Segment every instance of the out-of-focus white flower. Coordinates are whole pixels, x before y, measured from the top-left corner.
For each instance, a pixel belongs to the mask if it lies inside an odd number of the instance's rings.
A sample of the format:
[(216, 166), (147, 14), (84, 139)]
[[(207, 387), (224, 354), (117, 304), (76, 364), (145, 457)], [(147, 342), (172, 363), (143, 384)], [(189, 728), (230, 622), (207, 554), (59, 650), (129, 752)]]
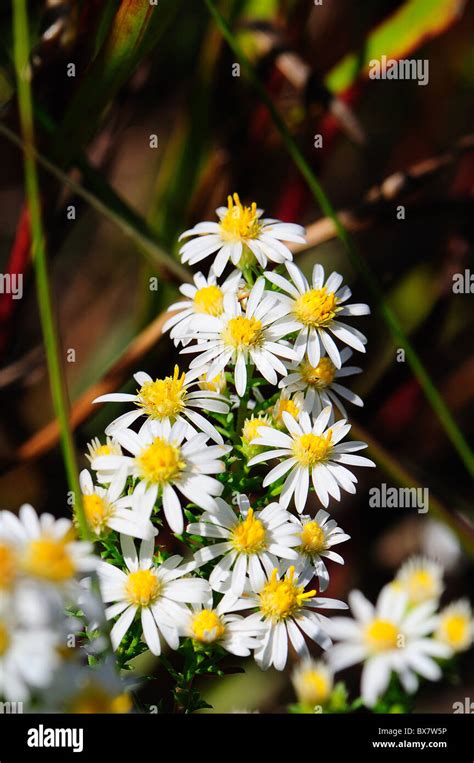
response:
[(438, 601), (443, 591), (443, 567), (437, 562), (424, 556), (416, 556), (410, 558), (400, 567), (392, 584), (395, 587), (399, 587), (406, 595), (410, 605), (416, 605), (430, 600)]
[(474, 639), (474, 623), (471, 606), (467, 599), (461, 599), (448, 605), (440, 612), (438, 625), (435, 634), (435, 638), (441, 642), (448, 645), (455, 652), (460, 652), (465, 651), (471, 647)]
[(298, 701), (304, 705), (311, 707), (318, 705), (322, 706), (325, 705), (330, 697), (334, 683), (334, 676), (332, 671), (327, 664), (322, 661), (318, 661), (311, 659), (305, 659), (298, 663), (293, 671), (291, 679)]

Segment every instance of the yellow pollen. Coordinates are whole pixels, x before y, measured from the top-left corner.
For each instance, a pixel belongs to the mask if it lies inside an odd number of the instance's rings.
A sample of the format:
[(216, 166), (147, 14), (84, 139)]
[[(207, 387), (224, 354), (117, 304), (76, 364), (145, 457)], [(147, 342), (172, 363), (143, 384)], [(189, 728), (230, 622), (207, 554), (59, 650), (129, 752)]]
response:
[(293, 307), (293, 311), (298, 320), (306, 326), (316, 327), (321, 327), (326, 325), (334, 318), (337, 308), (336, 298), (333, 292), (327, 292), (326, 288), (309, 290), (297, 298)]
[(194, 297), (194, 307), (197, 312), (207, 314), (213, 316), (220, 316), (223, 311), (223, 294), (221, 289), (215, 285), (209, 285), (198, 290)]
[(320, 359), (320, 361), (317, 366), (313, 367), (308, 361), (303, 361), (300, 366), (300, 371), (302, 379), (310, 386), (319, 389), (325, 388), (333, 382), (336, 372), (336, 368), (329, 358), (325, 357)]
[(161, 486), (176, 479), (185, 466), (185, 462), (182, 458), (180, 449), (161, 438), (157, 436), (152, 444), (145, 448), (137, 458), (138, 467), (142, 478), (151, 483), (161, 485)]
[(89, 527), (99, 534), (105, 529), (107, 521), (114, 513), (114, 508), (107, 500), (95, 493), (83, 495), (83, 504), (86, 517)]
[(221, 372), (215, 377), (211, 380), (207, 381), (205, 373), (199, 377), (199, 388), (203, 390), (207, 390), (216, 392), (221, 394), (224, 393), (227, 387), (227, 381), (225, 376), (225, 372)]
[(5, 589), (10, 589), (16, 577), (17, 573), (16, 557), (14, 552), (7, 544), (0, 544), (0, 590)]
[(246, 419), (243, 426), (242, 433), (242, 439), (244, 443), (249, 444), (251, 443), (253, 439), (257, 438), (259, 435), (258, 429), (262, 426), (268, 426), (269, 424), (268, 419), (261, 417), (256, 417), (254, 418)]
[(436, 581), (428, 570), (419, 569), (413, 572), (407, 579), (403, 581), (403, 587), (412, 603), (421, 603), (430, 599), (436, 596), (438, 592), (438, 586)]
[(208, 609), (204, 609), (193, 617), (191, 628), (194, 640), (206, 643), (211, 643), (221, 638), (225, 632), (225, 626), (220, 618), (215, 611)]
[(282, 422), (282, 416), (283, 412), (287, 412), (295, 418), (297, 418), (300, 412), (300, 408), (296, 402), (291, 399), (280, 397), (275, 404), (273, 411), (273, 415), (274, 419), (278, 422)]
[(372, 651), (379, 652), (391, 650), (397, 648), (398, 643), (399, 632), (397, 628), (392, 622), (380, 619), (376, 619), (365, 629), (365, 635), (366, 641)]
[(460, 614), (456, 614), (454, 615), (448, 615), (442, 618), (439, 629), (443, 641), (444, 641), (450, 645), (455, 649), (463, 648), (466, 643), (469, 639), (469, 632), (470, 622), (468, 618)]
[(318, 463), (326, 459), (332, 447), (331, 440), (332, 434), (332, 430), (329, 429), (324, 437), (312, 433), (304, 434), (295, 439), (293, 446), (293, 452), (294, 456), (302, 466), (313, 467)]
[(249, 508), (247, 515), (245, 520), (236, 525), (231, 534), (231, 543), (238, 552), (251, 555), (262, 551), (266, 545), (266, 531), (264, 525), (260, 520), (255, 518), (253, 509)]
[(301, 549), (304, 553), (311, 554), (318, 553), (326, 549), (324, 532), (316, 521), (309, 521), (304, 526), (300, 536), (301, 538)]
[(298, 586), (294, 581), (295, 567), (290, 567), (285, 578), (281, 580), (277, 579), (278, 570), (274, 569), (271, 577), (262, 590), (259, 595), (260, 604), (259, 602), (260, 609), (264, 616), (271, 619), (275, 622), (285, 620), (295, 615), (304, 605), (305, 600), (311, 598), (316, 595), (316, 590), (312, 590), (308, 592), (304, 593), (304, 586)]
[(141, 607), (147, 607), (156, 600), (159, 595), (161, 587), (156, 575), (150, 570), (139, 570), (129, 574), (125, 588), (128, 599), (131, 604)]
[(73, 701), (70, 712), (81, 714), (119, 714), (128, 713), (132, 708), (132, 702), (128, 693), (112, 696), (100, 686), (91, 686), (84, 689)]
[(255, 202), (248, 206), (243, 206), (240, 201), (238, 194), (234, 192), (233, 197), (228, 195), (228, 208), (226, 213), (220, 223), (221, 237), (227, 241), (241, 241), (247, 239), (255, 239), (259, 234), (261, 227), (257, 213), (257, 208)]
[(76, 571), (74, 563), (67, 549), (67, 543), (70, 539), (66, 537), (59, 539), (43, 536), (45, 537), (30, 541), (23, 562), (23, 566), (26, 572), (31, 575), (52, 582), (61, 582), (72, 578)]
[(9, 646), (10, 640), (6, 627), (0, 622), (0, 656), (2, 656), (7, 650)]
[(169, 376), (164, 378), (145, 382), (138, 392), (138, 405), (142, 407), (145, 413), (152, 418), (160, 420), (166, 418), (175, 419), (185, 406), (186, 394), (186, 390), (184, 386), (185, 376), (184, 371), (180, 376), (178, 366), (175, 366), (173, 376)]
[(324, 703), (329, 697), (331, 686), (326, 676), (313, 670), (307, 670), (299, 679), (298, 693), (301, 695), (302, 699), (305, 699), (313, 704)]
[(261, 343), (262, 337), (262, 322), (254, 318), (249, 318), (242, 316), (238, 316), (228, 320), (226, 327), (222, 334), (222, 338), (225, 343), (237, 349), (246, 349), (252, 347), (256, 347)]

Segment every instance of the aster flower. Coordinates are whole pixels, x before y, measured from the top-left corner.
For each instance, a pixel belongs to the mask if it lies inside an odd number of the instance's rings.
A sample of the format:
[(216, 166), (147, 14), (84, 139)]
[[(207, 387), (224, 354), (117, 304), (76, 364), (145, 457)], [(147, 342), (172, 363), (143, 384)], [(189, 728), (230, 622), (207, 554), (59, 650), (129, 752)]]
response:
[(349, 540), (350, 536), (344, 532), (330, 516), (327, 512), (322, 509), (317, 512), (316, 516), (312, 518), (308, 515), (302, 515), (298, 517), (292, 516), (291, 521), (298, 528), (299, 544), (296, 548), (299, 555), (297, 560), (293, 563), (301, 581), (308, 584), (314, 576), (318, 576), (319, 589), (322, 593), (327, 589), (329, 582), (329, 574), (324, 560), (328, 559), (339, 564), (344, 564), (344, 558), (332, 550), (332, 546)]
[(103, 445), (98, 437), (93, 438), (87, 445), (86, 459), (90, 462), (98, 456), (105, 455), (120, 455), (122, 451), (120, 445), (111, 437), (107, 436), (104, 444)]
[(246, 496), (239, 496), (239, 511), (238, 516), (224, 500), (216, 498), (217, 510), (210, 513), (205, 512), (198, 523), (190, 523), (187, 528), (188, 533), (208, 538), (223, 539), (219, 543), (206, 546), (196, 552), (194, 556), (198, 568), (211, 560), (221, 557), (211, 573), (209, 580), (211, 587), (216, 591), (230, 590), (237, 597), (243, 593), (248, 574), (252, 590), (260, 590), (276, 565), (279, 558), (296, 559), (298, 554), (292, 548), (298, 541), (295, 529), (286, 510), (276, 502), (270, 503), (262, 510), (252, 510)]
[(285, 375), (286, 369), (279, 357), (295, 360), (296, 356), (292, 349), (279, 341), (285, 333), (285, 329), (274, 329), (275, 323), (284, 310), (277, 302), (275, 297), (264, 293), (265, 280), (261, 278), (256, 281), (249, 295), (245, 310), (237, 299), (229, 294), (224, 297), (224, 312), (220, 317), (202, 316), (200, 322), (195, 324), (198, 342), (183, 349), (181, 353), (200, 353), (190, 364), (190, 369), (197, 369), (200, 374), (206, 372), (206, 378), (211, 381), (230, 363), (235, 366), (234, 375), (237, 394), (242, 397), (247, 389), (247, 363), (255, 365), (265, 379), (271, 384), (277, 385), (277, 373)]
[(121, 546), (127, 570), (126, 572), (107, 562), (100, 562), (98, 568), (99, 581), (103, 600), (106, 604), (113, 603), (106, 610), (107, 619), (118, 617), (111, 631), (112, 646), (116, 651), (136, 617), (140, 617), (144, 640), (153, 654), (160, 655), (162, 648), (162, 638), (172, 650), (179, 647), (179, 628), (183, 627), (188, 618), (188, 610), (185, 604), (200, 604), (208, 600), (210, 590), (207, 581), (189, 577), (189, 573), (195, 567), (194, 563), (182, 563), (183, 559), (179, 556), (172, 556), (158, 566), (153, 563), (154, 540), (141, 541), (139, 556), (137, 553), (134, 541), (128, 536), (121, 535)]
[(193, 409), (197, 408), (225, 414), (229, 409), (227, 398), (209, 390), (198, 389), (191, 391), (192, 387), (198, 385), (193, 374), (181, 372), (176, 364), (172, 376), (154, 380), (146, 373), (141, 371), (133, 375), (140, 387), (135, 394), (125, 393), (108, 393), (100, 396), (93, 401), (94, 403), (115, 402), (129, 402), (135, 405), (134, 409), (120, 416), (109, 424), (105, 431), (110, 435), (116, 435), (117, 431), (130, 427), (133, 422), (143, 416), (152, 421), (168, 421), (172, 424), (177, 421), (186, 421), (192, 434), (196, 432), (194, 426), (219, 444), (223, 444), (222, 437), (208, 419)]
[(180, 248), (182, 262), (194, 265), (210, 255), (215, 255), (212, 269), (216, 276), (221, 276), (229, 260), (240, 269), (256, 260), (263, 269), (269, 260), (278, 264), (292, 259), (291, 251), (281, 242), (305, 243), (304, 230), (300, 225), (280, 222), (274, 219), (261, 219), (263, 211), (257, 208), (254, 202), (249, 207), (241, 204), (238, 194), (228, 195), (228, 207), (219, 207), (216, 212), (220, 222), (202, 222), (181, 234), (180, 239), (194, 237)]
[(283, 459), (266, 476), (263, 482), (263, 487), (273, 483), (288, 472), (280, 497), (281, 504), (287, 508), (294, 494), (296, 508), (299, 513), (303, 511), (308, 497), (310, 476), (317, 495), (323, 506), (328, 507), (329, 495), (337, 500), (341, 498), (340, 489), (355, 494), (355, 477), (345, 465), (376, 466), (372, 461), (354, 453), (368, 446), (360, 441), (341, 443), (351, 427), (343, 418), (326, 430), (331, 413), (331, 409), (328, 405), (313, 422), (306, 412), (301, 413), (298, 421), (285, 411), (282, 415), (288, 434), (270, 427), (260, 427), (258, 436), (251, 444), (268, 446), (273, 449), (257, 455), (248, 462), (250, 466), (275, 458)]
[(326, 281), (323, 267), (319, 264), (314, 266), (311, 286), (296, 265), (291, 262), (286, 264), (291, 281), (276, 273), (265, 271), (266, 278), (286, 293), (279, 295), (280, 302), (286, 307), (286, 316), (279, 321), (286, 334), (298, 332), (295, 349), (301, 361), (306, 352), (311, 365), (317, 368), (324, 347), (333, 364), (339, 369), (342, 364), (340, 353), (331, 335), (358, 351), (365, 352), (366, 337), (354, 328), (336, 319), (340, 317), (366, 315), (371, 311), (366, 304), (343, 305), (351, 295), (350, 289), (346, 286), (341, 287), (343, 277), (334, 271)]
[(124, 714), (130, 712), (133, 707), (131, 696), (127, 688), (127, 684), (119, 678), (113, 660), (109, 658), (105, 662), (95, 666), (72, 663), (62, 665), (56, 676), (52, 686), (48, 688), (47, 710), (53, 712), (63, 712), (78, 714)]
[(122, 447), (132, 454), (131, 456), (101, 456), (92, 461), (92, 468), (104, 473), (111, 482), (125, 464), (128, 475), (145, 483), (147, 488), (144, 494), (148, 500), (154, 504), (159, 495), (162, 499), (164, 514), (171, 529), (176, 533), (181, 534), (184, 526), (181, 504), (177, 491), (184, 495), (186, 499), (211, 512), (217, 508), (214, 498), (222, 493), (223, 485), (210, 475), (225, 472), (225, 465), (220, 459), (231, 450), (230, 446), (217, 445), (211, 446), (206, 445), (207, 434), (196, 434), (185, 442), (188, 426), (183, 420), (178, 420), (171, 426), (168, 420), (159, 421), (147, 420), (137, 433), (128, 429), (118, 431), (116, 436)]
[(333, 670), (338, 671), (360, 662), (364, 662), (361, 684), (361, 694), (366, 705), (372, 707), (388, 688), (392, 672), (397, 673), (406, 692), (413, 693), (418, 687), (417, 673), (432, 682), (441, 678), (441, 669), (433, 658), (445, 658), (451, 655), (451, 648), (429, 637), (436, 626), (437, 620), (435, 614), (436, 602), (428, 601), (409, 610), (407, 596), (389, 585), (383, 588), (374, 607), (359, 591), (352, 591), (349, 596), (349, 602), (354, 618), (331, 618), (328, 627), (330, 635), (339, 641), (328, 653), (328, 659)]
[(318, 644), (324, 649), (328, 649), (333, 643), (325, 631), (325, 624), (329, 619), (312, 610), (317, 609), (346, 609), (347, 605), (339, 600), (317, 597), (315, 590), (305, 591), (304, 586), (299, 583), (294, 567), (290, 567), (284, 577), (275, 567), (268, 581), (253, 595), (244, 595), (250, 608), (256, 608), (256, 612), (247, 617), (248, 624), (261, 623), (265, 627), (259, 647), (254, 652), (255, 660), (261, 669), (265, 670), (273, 665), (278, 670), (283, 670), (287, 661), (288, 649), (289, 640), (300, 657), (304, 659), (309, 657), (309, 651), (304, 639), (303, 633)]
[(170, 331), (170, 336), (174, 341), (176, 345), (189, 343), (193, 335), (196, 316), (205, 315), (219, 317), (224, 312), (224, 295), (228, 293), (236, 296), (239, 290), (244, 284), (240, 270), (234, 270), (225, 280), (222, 284), (218, 285), (216, 276), (212, 273), (206, 278), (200, 271), (193, 276), (194, 285), (186, 283), (180, 286), (180, 291), (188, 299), (173, 304), (168, 307), (168, 312), (179, 311), (167, 320), (163, 327), (163, 333)]
[[(288, 394), (303, 394), (304, 401), (303, 409), (314, 416), (318, 416), (322, 409), (328, 405), (337, 407), (344, 418), (348, 418), (346, 410), (341, 398), (348, 401), (357, 406), (364, 406), (361, 398), (346, 387), (334, 380), (360, 373), (362, 369), (352, 366), (343, 366), (339, 370), (324, 352), (320, 358), (319, 363), (315, 366), (311, 365), (307, 357), (300, 361), (293, 363), (286, 363), (289, 375), (280, 380), (279, 387)], [(341, 364), (345, 363), (353, 354), (347, 347), (340, 352)]]
[(309, 658), (299, 662), (293, 670), (291, 678), (294, 689), (299, 702), (308, 707), (320, 706), (324, 706), (330, 698), (334, 683), (334, 674), (327, 664), (320, 660), (318, 661)]
[(83, 505), (86, 518), (89, 527), (95, 535), (100, 536), (112, 530), (135, 537), (145, 539), (152, 539), (157, 533), (150, 519), (154, 504), (150, 499), (150, 495), (136, 489), (133, 495), (128, 495), (121, 497), (126, 480), (128, 470), (125, 464), (107, 488), (99, 486), (94, 486), (90, 472), (84, 469), (80, 474), (80, 485), (83, 496)]
[(474, 623), (471, 605), (467, 599), (461, 599), (448, 605), (439, 613), (438, 624), (434, 637), (439, 641), (447, 645), (456, 653), (465, 651), (471, 647), (474, 639)]
[(443, 590), (443, 568), (438, 562), (423, 556), (416, 556), (408, 559), (400, 568), (392, 584), (404, 592), (407, 596), (410, 605), (415, 605), (432, 600), (439, 600)]

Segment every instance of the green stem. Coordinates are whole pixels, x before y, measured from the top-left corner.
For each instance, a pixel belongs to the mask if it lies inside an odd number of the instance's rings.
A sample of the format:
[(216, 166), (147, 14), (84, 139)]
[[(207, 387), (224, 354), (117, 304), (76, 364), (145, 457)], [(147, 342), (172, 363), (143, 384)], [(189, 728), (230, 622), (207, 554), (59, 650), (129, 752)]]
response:
[(437, 415), (444, 429), (470, 474), (474, 476), (474, 454), (460, 429), (457, 425), (448, 407), (437, 390), (417, 353), (406, 335), (396, 315), (386, 302), (376, 277), (367, 263), (358, 253), (351, 236), (341, 223), (325, 191), (307, 162), (278, 110), (273, 103), (266, 89), (257, 76), (250, 62), (243, 53), (228, 24), (212, 0), (204, 0), (223, 36), (238, 58), (251, 83), (265, 104), (290, 156), (306, 181), (316, 201), (325, 215), (331, 219), (352, 265), (361, 275), (385, 322), (391, 333), (396, 345), (404, 348), (407, 360), (411, 367), (430, 404)]
[(53, 403), (60, 429), (62, 450), (69, 487), (73, 495), (75, 512), (83, 539), (90, 536), (82, 504), (74, 446), (69, 423), (67, 395), (61, 367), (58, 337), (52, 310), (41, 209), (39, 186), (34, 147), (34, 125), (32, 108), (29, 61), (29, 36), (26, 0), (13, 0), (13, 18), (14, 54), (17, 79), (20, 117), (24, 146), (24, 167), (26, 191), (30, 215), (31, 245), (32, 258), (34, 265), (39, 311), (47, 359), (50, 384)]

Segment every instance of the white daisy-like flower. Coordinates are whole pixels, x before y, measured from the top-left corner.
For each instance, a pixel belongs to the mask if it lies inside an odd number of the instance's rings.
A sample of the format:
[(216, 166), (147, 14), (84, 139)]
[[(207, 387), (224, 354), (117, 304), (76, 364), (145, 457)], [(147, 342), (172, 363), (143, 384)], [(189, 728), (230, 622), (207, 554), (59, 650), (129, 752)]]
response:
[(350, 536), (344, 532), (330, 516), (327, 512), (322, 509), (317, 512), (316, 516), (312, 518), (308, 515), (292, 516), (291, 520), (298, 529), (299, 544), (296, 548), (299, 555), (297, 560), (293, 563), (301, 582), (309, 583), (315, 575), (318, 578), (320, 592), (324, 592), (327, 588), (329, 583), (329, 574), (324, 560), (328, 559), (339, 564), (344, 564), (343, 557), (332, 550), (332, 546), (349, 540)]
[(335, 672), (364, 661), (361, 684), (361, 694), (366, 705), (372, 707), (387, 689), (392, 672), (397, 673), (406, 692), (413, 693), (418, 687), (418, 674), (431, 681), (438, 680), (443, 672), (433, 658), (445, 658), (453, 654), (449, 646), (429, 637), (438, 624), (435, 614), (436, 602), (428, 601), (409, 610), (407, 596), (389, 584), (381, 590), (375, 607), (358, 591), (352, 591), (349, 596), (349, 602), (354, 618), (331, 618), (328, 628), (330, 635), (340, 642), (328, 651), (328, 660)]
[(188, 533), (208, 538), (222, 539), (221, 542), (206, 546), (195, 553), (194, 557), (198, 567), (221, 556), (220, 561), (216, 564), (209, 578), (210, 585), (215, 590), (220, 591), (231, 590), (236, 597), (243, 593), (248, 575), (252, 590), (257, 591), (262, 588), (267, 578), (278, 563), (277, 559), (296, 559), (298, 555), (292, 547), (298, 543), (297, 531), (290, 521), (290, 514), (279, 504), (275, 502), (269, 504), (262, 510), (253, 510), (246, 496), (239, 496), (239, 510), (238, 515), (225, 500), (216, 498), (217, 510), (211, 513), (205, 512), (198, 523), (190, 523), (187, 528)]
[(3, 595), (0, 599), (0, 695), (8, 701), (21, 702), (27, 701), (33, 692), (46, 688), (51, 683), (59, 663), (58, 642), (57, 633), (52, 629), (40, 624), (35, 625), (30, 622), (25, 626), (17, 616), (16, 612), (15, 599)]
[(279, 341), (286, 332), (285, 328), (275, 329), (277, 319), (285, 312), (285, 307), (280, 305), (274, 295), (264, 294), (265, 284), (264, 278), (259, 278), (251, 289), (245, 309), (235, 297), (229, 294), (224, 297), (224, 312), (220, 317), (202, 316), (200, 323), (195, 322), (198, 342), (181, 350), (182, 353), (200, 353), (190, 364), (190, 369), (198, 369), (198, 373), (206, 372), (206, 378), (212, 381), (229, 363), (235, 366), (234, 377), (237, 394), (242, 397), (247, 389), (247, 363), (255, 365), (264, 378), (272, 385), (277, 385), (277, 374), (286, 375), (287, 371), (280, 358), (295, 360), (296, 356), (292, 348)]
[(304, 509), (308, 495), (310, 483), (310, 476), (317, 495), (324, 507), (328, 507), (329, 495), (339, 501), (341, 497), (340, 488), (354, 494), (356, 478), (346, 466), (375, 466), (374, 462), (367, 458), (354, 454), (368, 445), (360, 441), (340, 442), (347, 434), (351, 427), (343, 418), (327, 428), (332, 409), (328, 405), (313, 422), (305, 411), (300, 414), (298, 421), (287, 412), (283, 412), (283, 420), (288, 433), (269, 427), (260, 427), (258, 436), (251, 444), (268, 446), (272, 449), (257, 455), (248, 462), (249, 466), (276, 458), (283, 459), (266, 476), (263, 482), (263, 488), (289, 473), (285, 480), (279, 500), (286, 508), (294, 495), (296, 509), (300, 514)]
[(53, 684), (48, 690), (46, 710), (52, 712), (63, 712), (78, 714), (124, 714), (130, 712), (133, 707), (132, 699), (126, 683), (119, 678), (113, 658), (109, 658), (104, 662), (95, 666), (79, 664), (73, 662), (63, 664), (57, 674)]
[(168, 307), (168, 312), (179, 311), (167, 320), (163, 327), (163, 332), (170, 331), (170, 336), (174, 341), (176, 345), (189, 343), (192, 338), (196, 316), (207, 315), (218, 317), (224, 312), (224, 295), (228, 293), (236, 296), (244, 284), (240, 270), (234, 270), (221, 285), (217, 284), (216, 276), (211, 272), (206, 278), (200, 271), (193, 276), (194, 285), (187, 283), (180, 286), (180, 292), (188, 299), (173, 304)]
[(89, 527), (95, 535), (102, 536), (110, 530), (143, 539), (152, 539), (157, 533), (150, 519), (154, 504), (151, 496), (142, 489), (138, 490), (142, 483), (137, 488), (132, 495), (121, 496), (129, 472), (125, 464), (107, 488), (99, 486), (94, 486), (91, 475), (88, 470), (83, 470), (80, 474), (80, 485), (83, 496), (83, 507), (87, 522)]
[(8, 549), (2, 560), (0, 555), (0, 565), (6, 572), (6, 581), (12, 582), (15, 577), (25, 576), (60, 588), (69, 584), (80, 574), (94, 570), (98, 560), (92, 555), (92, 544), (76, 540), (73, 524), (69, 519), (63, 518), (57, 519), (49, 513), (37, 514), (31, 505), (25, 504), (20, 508), (19, 517), (8, 511), (0, 512), (0, 540)]
[(323, 267), (319, 263), (314, 266), (311, 285), (296, 265), (290, 262), (285, 264), (292, 281), (276, 273), (265, 271), (266, 278), (286, 293), (279, 295), (279, 299), (286, 308), (286, 316), (279, 321), (286, 334), (299, 332), (294, 347), (301, 361), (307, 353), (310, 364), (315, 368), (319, 364), (323, 347), (336, 368), (341, 368), (342, 362), (341, 355), (331, 335), (358, 351), (365, 352), (366, 337), (351, 326), (339, 321), (336, 317), (368, 315), (370, 310), (367, 304), (343, 305), (351, 295), (350, 289), (346, 286), (341, 287), (343, 277), (334, 271), (326, 281)]
[(321, 660), (317, 661), (313, 659), (305, 659), (298, 663), (293, 671), (291, 679), (297, 697), (299, 702), (308, 707), (323, 706), (329, 701), (334, 684), (334, 674), (328, 665)]
[(137, 553), (134, 541), (128, 536), (121, 535), (121, 546), (127, 571), (123, 571), (108, 562), (100, 562), (98, 568), (99, 582), (104, 603), (111, 604), (106, 611), (107, 620), (119, 616), (111, 631), (111, 640), (114, 650), (118, 648), (137, 615), (140, 617), (144, 640), (153, 654), (160, 655), (162, 648), (162, 638), (172, 650), (179, 647), (179, 631), (187, 621), (189, 613), (187, 604), (198, 605), (208, 600), (210, 590), (207, 581), (197, 578), (189, 577), (189, 572), (195, 568), (194, 563), (182, 563), (183, 559), (179, 556), (172, 556), (158, 566), (153, 563), (154, 540), (141, 541), (139, 556)]
[(242, 268), (256, 260), (263, 269), (269, 261), (281, 263), (292, 259), (292, 254), (284, 242), (305, 243), (305, 231), (300, 225), (282, 222), (274, 219), (261, 219), (263, 212), (253, 202), (249, 207), (241, 204), (238, 194), (228, 195), (228, 207), (219, 207), (216, 212), (220, 222), (201, 222), (180, 235), (180, 239), (194, 237), (180, 248), (182, 262), (193, 265), (212, 254), (216, 255), (211, 270), (220, 277), (230, 259), (234, 266)]
[(435, 634), (435, 638), (439, 641), (449, 646), (455, 653), (465, 651), (471, 647), (474, 639), (474, 623), (471, 605), (467, 599), (461, 599), (451, 603), (440, 612), (438, 624)]
[[(328, 405), (337, 407), (344, 418), (349, 418), (341, 398), (357, 406), (364, 406), (361, 398), (346, 387), (334, 380), (360, 373), (361, 369), (354, 366), (343, 366), (338, 370), (330, 358), (323, 354), (316, 366), (311, 365), (307, 357), (295, 363), (287, 363), (288, 375), (281, 380), (279, 386), (282, 390), (290, 395), (295, 393), (303, 394), (304, 398), (303, 409), (314, 416), (318, 416), (322, 409)], [(344, 348), (340, 353), (342, 365), (354, 354), (348, 348)]]
[(284, 428), (283, 413), (286, 412), (293, 416), (296, 420), (298, 418), (304, 407), (304, 396), (299, 392), (292, 396), (287, 390), (282, 390), (281, 394), (274, 404), (271, 410), (271, 413), (273, 421), (279, 428)]
[[(125, 393), (110, 393), (102, 395), (95, 399), (93, 403), (116, 402), (129, 402), (135, 405), (134, 409), (123, 414), (109, 424), (105, 432), (115, 437), (118, 431), (130, 427), (133, 422), (143, 416), (152, 421), (168, 421), (172, 424), (177, 421), (186, 420), (192, 435), (196, 431), (194, 427), (204, 432), (213, 440), (219, 444), (223, 444), (223, 438), (209, 420), (195, 410), (197, 408), (224, 414), (228, 412), (229, 406), (227, 399), (213, 391), (200, 389), (194, 375), (190, 373), (180, 373), (180, 368), (176, 365), (172, 376), (154, 380), (146, 373), (141, 371), (134, 374), (134, 378), (140, 386), (135, 394)], [(199, 387), (191, 392), (193, 386)]]
[(87, 445), (86, 459), (90, 462), (99, 455), (120, 455), (122, 451), (120, 445), (111, 437), (107, 436), (105, 444), (102, 444), (98, 437), (93, 438)]
[(262, 629), (257, 622), (252, 626), (241, 616), (234, 614), (236, 610), (246, 607), (246, 603), (239, 602), (232, 593), (227, 593), (221, 600), (217, 606), (213, 607), (212, 598), (205, 604), (198, 606), (193, 606), (189, 612), (187, 620), (181, 628), (180, 635), (186, 636), (201, 644), (222, 646), (227, 652), (242, 657), (248, 656), (252, 650), (258, 646), (258, 638), (261, 633)]
[(249, 606), (257, 611), (247, 617), (248, 624), (261, 623), (264, 629), (260, 644), (254, 653), (255, 659), (261, 669), (265, 670), (273, 665), (278, 670), (283, 670), (287, 662), (288, 650), (288, 641), (290, 641), (300, 658), (309, 658), (309, 651), (303, 633), (318, 644), (324, 649), (328, 649), (332, 642), (325, 629), (325, 623), (329, 622), (327, 618), (314, 611), (314, 609), (346, 609), (347, 605), (343, 602), (335, 599), (316, 597), (316, 590), (305, 591), (295, 574), (294, 566), (290, 568), (283, 577), (275, 567), (270, 577), (255, 595), (245, 595), (244, 600), (248, 601)]
[(214, 497), (221, 494), (224, 485), (210, 475), (225, 472), (225, 465), (221, 458), (231, 450), (231, 446), (217, 445), (207, 446), (207, 434), (197, 434), (186, 441), (188, 426), (183, 420), (177, 421), (171, 426), (168, 420), (161, 421), (147, 420), (137, 433), (128, 429), (118, 431), (116, 436), (122, 447), (132, 454), (119, 456), (107, 455), (96, 458), (92, 463), (92, 468), (106, 475), (111, 482), (123, 466), (127, 465), (127, 474), (145, 483), (147, 487), (144, 494), (149, 501), (155, 503), (158, 496), (162, 499), (164, 514), (169, 525), (173, 532), (180, 534), (184, 528), (182, 509), (177, 490), (189, 501), (206, 510), (212, 512), (218, 508)]
[(443, 568), (438, 562), (423, 556), (416, 556), (408, 559), (400, 568), (392, 584), (395, 587), (400, 588), (407, 596), (410, 605), (416, 605), (427, 601), (434, 600), (438, 601), (443, 591)]

